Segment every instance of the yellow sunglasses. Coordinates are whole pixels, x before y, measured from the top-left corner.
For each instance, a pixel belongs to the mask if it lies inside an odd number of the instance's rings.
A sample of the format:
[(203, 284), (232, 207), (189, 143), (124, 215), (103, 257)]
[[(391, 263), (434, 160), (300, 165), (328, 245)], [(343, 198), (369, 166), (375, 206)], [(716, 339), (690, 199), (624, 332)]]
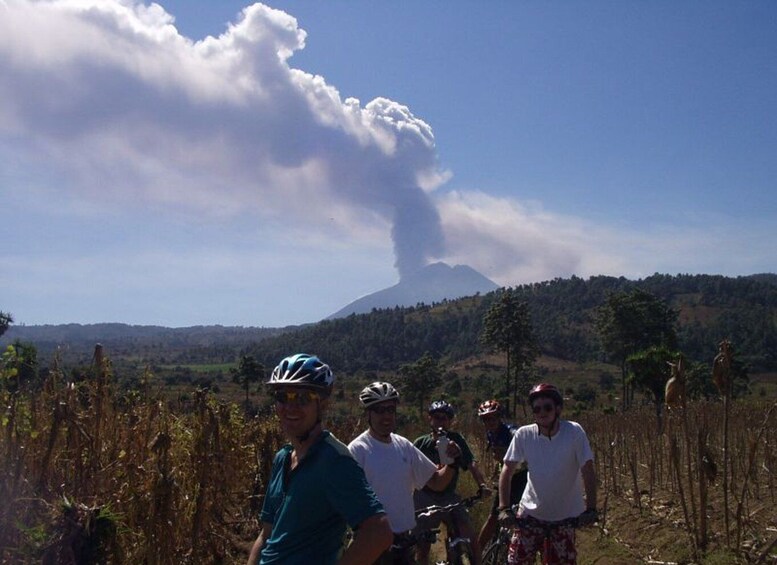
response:
[(292, 404), (298, 406), (305, 406), (310, 403), (321, 398), (317, 392), (310, 390), (304, 389), (302, 390), (283, 390), (275, 391), (273, 396), (276, 403), (284, 405)]

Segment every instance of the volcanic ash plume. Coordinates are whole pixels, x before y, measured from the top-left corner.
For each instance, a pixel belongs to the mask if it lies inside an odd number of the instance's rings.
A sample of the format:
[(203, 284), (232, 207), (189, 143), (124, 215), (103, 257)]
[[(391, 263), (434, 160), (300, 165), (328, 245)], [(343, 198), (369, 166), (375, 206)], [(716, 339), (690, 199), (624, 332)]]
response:
[(248, 6), (221, 36), (194, 41), (179, 34), (172, 16), (158, 5), (118, 0), (47, 1), (9, 0), (0, 3), (0, 131), (0, 150), (16, 161), (39, 162), (40, 178), (58, 177), (57, 190), (78, 191), (86, 200), (97, 198), (110, 205), (149, 205), (228, 219), (249, 212), (284, 230), (300, 230), (309, 233), (330, 228), (327, 221), (354, 238), (374, 227), (376, 219), (391, 229), (399, 274), (414, 271), (444, 252), (439, 215), (427, 194), (447, 178), (438, 168), (432, 129), (403, 105), (380, 97), (363, 106), (355, 98), (341, 100), (339, 92), (323, 78), (289, 66), (293, 52), (304, 48), (306, 35), (292, 16), (260, 4)]

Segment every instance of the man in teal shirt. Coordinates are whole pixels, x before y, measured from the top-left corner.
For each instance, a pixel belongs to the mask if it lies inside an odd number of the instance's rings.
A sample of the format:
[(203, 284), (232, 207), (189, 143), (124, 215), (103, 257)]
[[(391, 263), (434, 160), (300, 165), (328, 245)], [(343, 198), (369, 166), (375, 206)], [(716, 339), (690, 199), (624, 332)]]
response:
[[(307, 565), (311, 563), (330, 565), (362, 565), (373, 562), (391, 544), (393, 536), (382, 506), (367, 482), (363, 471), (352, 457), (346, 446), (322, 428), (322, 417), (334, 380), (331, 370), (316, 357), (298, 353), (283, 360), (274, 371), (269, 383), (274, 393), (277, 414), (284, 432), (291, 442), (279, 451), (275, 458), (261, 514), (262, 529), (252, 549), (247, 565), (261, 564)], [(342, 552), (346, 525), (356, 531), (354, 542)]]

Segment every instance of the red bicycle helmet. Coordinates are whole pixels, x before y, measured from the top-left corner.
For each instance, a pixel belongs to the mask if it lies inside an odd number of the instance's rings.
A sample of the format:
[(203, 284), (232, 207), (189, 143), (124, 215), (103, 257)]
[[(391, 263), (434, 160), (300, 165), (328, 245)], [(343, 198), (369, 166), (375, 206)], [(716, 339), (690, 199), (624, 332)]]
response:
[(533, 404), (534, 400), (539, 397), (544, 397), (551, 398), (559, 406), (563, 406), (563, 398), (557, 387), (551, 384), (541, 383), (534, 386), (529, 393), (528, 400), (529, 405)]
[(500, 414), (501, 407), (498, 401), (493, 399), (491, 400), (487, 400), (481, 403), (478, 408), (478, 416), (480, 417), (492, 414)]

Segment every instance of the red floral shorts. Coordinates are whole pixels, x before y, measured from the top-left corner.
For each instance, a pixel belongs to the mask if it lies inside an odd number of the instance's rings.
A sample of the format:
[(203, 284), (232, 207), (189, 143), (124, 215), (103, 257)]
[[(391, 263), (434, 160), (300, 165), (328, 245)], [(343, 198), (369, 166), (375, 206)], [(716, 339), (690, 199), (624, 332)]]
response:
[(516, 527), (510, 542), (508, 553), (508, 565), (534, 565), (537, 552), (541, 552), (543, 557), (542, 563), (548, 565), (576, 565), (575, 530), (571, 525), (554, 525), (530, 518), (526, 523)]

